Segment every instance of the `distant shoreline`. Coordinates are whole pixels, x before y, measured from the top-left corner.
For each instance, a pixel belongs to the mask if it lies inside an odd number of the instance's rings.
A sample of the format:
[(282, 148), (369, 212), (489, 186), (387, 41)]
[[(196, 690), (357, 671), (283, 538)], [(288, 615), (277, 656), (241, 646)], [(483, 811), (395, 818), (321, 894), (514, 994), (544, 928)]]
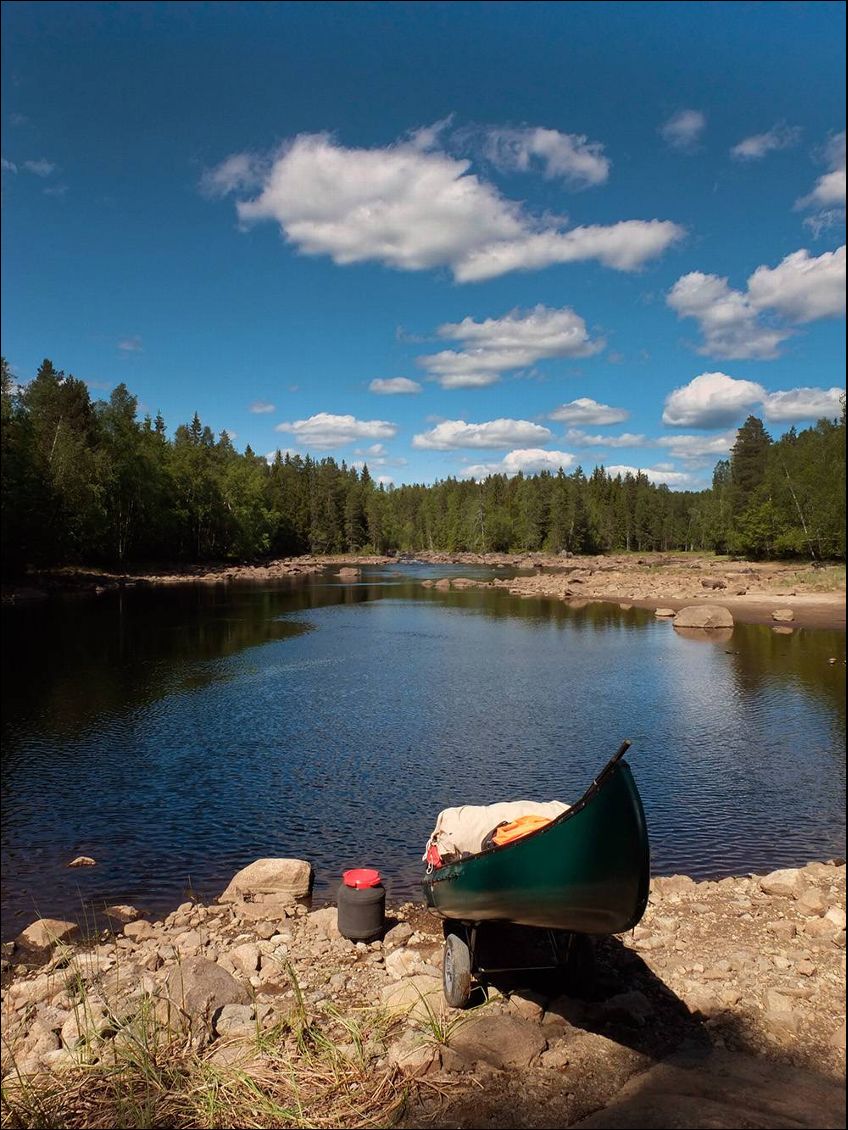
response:
[(844, 630), (846, 619), (844, 568), (833, 564), (817, 568), (805, 563), (734, 561), (702, 554), (616, 554), (588, 557), (570, 557), (539, 553), (454, 553), (425, 551), (409, 556), (363, 555), (311, 555), (283, 558), (259, 564), (217, 563), (186, 566), (148, 566), (124, 571), (71, 567), (33, 571), (16, 583), (2, 585), (3, 604), (24, 604), (56, 595), (96, 595), (133, 587), (287, 579), (317, 574), (333, 567), (351, 570), (366, 566), (420, 563), (537, 570), (533, 575), (474, 583), (480, 587), (503, 588), (517, 596), (624, 604), (646, 609), (667, 608), (677, 609), (691, 603), (712, 603), (726, 606), (739, 622), (777, 625), (771, 615), (776, 608), (792, 609), (794, 620), (782, 626)]

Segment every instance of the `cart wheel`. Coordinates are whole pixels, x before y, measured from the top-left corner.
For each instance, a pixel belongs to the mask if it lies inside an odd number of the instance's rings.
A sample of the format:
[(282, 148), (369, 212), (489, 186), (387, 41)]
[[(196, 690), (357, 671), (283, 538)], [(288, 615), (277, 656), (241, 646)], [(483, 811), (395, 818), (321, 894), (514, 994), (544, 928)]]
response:
[(443, 991), (446, 1002), (452, 1007), (460, 1009), (467, 1007), (471, 993), (471, 957), (469, 948), (464, 939), (454, 933), (448, 933), (445, 938), (443, 957)]

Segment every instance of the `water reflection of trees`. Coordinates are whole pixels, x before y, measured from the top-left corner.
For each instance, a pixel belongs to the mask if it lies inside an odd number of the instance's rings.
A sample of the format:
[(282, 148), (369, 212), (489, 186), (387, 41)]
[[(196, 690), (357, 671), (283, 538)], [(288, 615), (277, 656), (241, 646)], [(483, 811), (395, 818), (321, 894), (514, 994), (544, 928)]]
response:
[[(571, 631), (577, 636), (589, 632), (633, 632), (655, 622), (651, 610), (600, 602), (565, 602), (549, 598), (512, 596), (500, 589), (437, 590), (422, 588), (419, 580), (394, 571), (346, 585), (327, 575), (266, 583), (202, 584), (107, 594), (97, 598), (56, 600), (4, 612), (4, 734), (7, 740), (24, 730), (66, 735), (78, 733), (97, 718), (129, 712), (166, 695), (188, 691), (229, 676), (224, 659), (264, 643), (296, 637), (311, 627), (300, 615), (318, 608), (386, 600), (417, 601), (498, 620), (514, 620)], [(724, 645), (740, 689), (753, 694), (773, 680), (797, 683), (838, 711), (844, 722), (844, 633), (824, 631), (799, 631), (791, 636), (779, 636), (762, 626), (736, 625), (732, 640)]]
[(846, 711), (845, 670), (845, 634), (841, 630), (797, 629), (790, 635), (777, 633), (764, 625), (736, 624), (732, 639), (727, 648), (737, 686), (747, 695), (759, 694), (775, 681), (788, 687), (794, 684), (824, 703), (838, 714), (844, 728)]

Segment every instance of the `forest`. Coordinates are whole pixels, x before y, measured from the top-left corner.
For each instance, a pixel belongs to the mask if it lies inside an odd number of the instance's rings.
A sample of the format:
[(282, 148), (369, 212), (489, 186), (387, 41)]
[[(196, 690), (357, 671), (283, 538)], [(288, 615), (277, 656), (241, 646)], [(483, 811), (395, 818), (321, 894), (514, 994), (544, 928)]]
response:
[(750, 415), (739, 430), (729, 458), (716, 464), (710, 490), (672, 491), (641, 473), (611, 476), (604, 470), (490, 476), (481, 482), (450, 477), (430, 485), (383, 486), (367, 471), (330, 458), (279, 454), (270, 460), (249, 449), (239, 454), (225, 431), (216, 437), (196, 414), (170, 436), (162, 416), (139, 418), (137, 398), (121, 383), (106, 401), (92, 401), (87, 384), (44, 361), (33, 380), (19, 387), (2, 361), (2, 568), (5, 576), (33, 567), (72, 564), (123, 566), (132, 563), (250, 560), (307, 553), (454, 551), (532, 551), (592, 553), (619, 551), (701, 550), (763, 558), (802, 557), (818, 561), (845, 558), (845, 410), (839, 420), (820, 419), (814, 426), (772, 439), (759, 418)]

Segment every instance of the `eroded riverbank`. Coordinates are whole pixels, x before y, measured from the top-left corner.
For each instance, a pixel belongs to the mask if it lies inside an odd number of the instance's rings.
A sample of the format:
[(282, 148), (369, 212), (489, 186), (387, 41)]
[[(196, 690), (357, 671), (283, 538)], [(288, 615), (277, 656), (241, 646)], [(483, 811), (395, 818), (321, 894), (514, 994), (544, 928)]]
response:
[[(30, 1125), (19, 1076), (70, 1126), (104, 1125), (119, 1082), (130, 1094), (148, 1068), (146, 1122), (122, 1121), (122, 1126), (211, 1126), (222, 1111), (212, 1102), (204, 1108), (201, 1078), (235, 1103), (240, 1080), (251, 1079), (250, 1125), (290, 1125), (278, 1112), (299, 1101), (304, 1126), (431, 1125), (439, 1127), (621, 1125), (738, 1126), (741, 1108), (752, 1126), (839, 1126), (844, 1115), (845, 865), (831, 861), (773, 873), (697, 883), (683, 876), (654, 879), (647, 913), (634, 932), (595, 941), (595, 975), (565, 986), (547, 975), (513, 976), (490, 986), (481, 1006), (462, 1014), (444, 1007), (440, 982), (441, 924), (421, 906), (407, 903), (393, 911), (382, 941), (354, 944), (339, 936), (334, 907), (309, 911), (288, 892), (241, 891), (238, 901), (208, 904), (186, 903), (160, 921), (145, 921), (132, 907), (112, 908), (114, 930), (87, 947), (73, 941), (73, 924), (41, 923), (4, 950), (3, 1055), (5, 1114), (11, 1124)], [(657, 1103), (657, 1080), (678, 1121), (639, 1122), (639, 1103)], [(169, 1054), (182, 1070), (161, 1071)], [(693, 1061), (703, 1090), (691, 1084)], [(631, 1121), (617, 1121), (624, 1101)], [(147, 1058), (137, 1054), (143, 1034)]]

